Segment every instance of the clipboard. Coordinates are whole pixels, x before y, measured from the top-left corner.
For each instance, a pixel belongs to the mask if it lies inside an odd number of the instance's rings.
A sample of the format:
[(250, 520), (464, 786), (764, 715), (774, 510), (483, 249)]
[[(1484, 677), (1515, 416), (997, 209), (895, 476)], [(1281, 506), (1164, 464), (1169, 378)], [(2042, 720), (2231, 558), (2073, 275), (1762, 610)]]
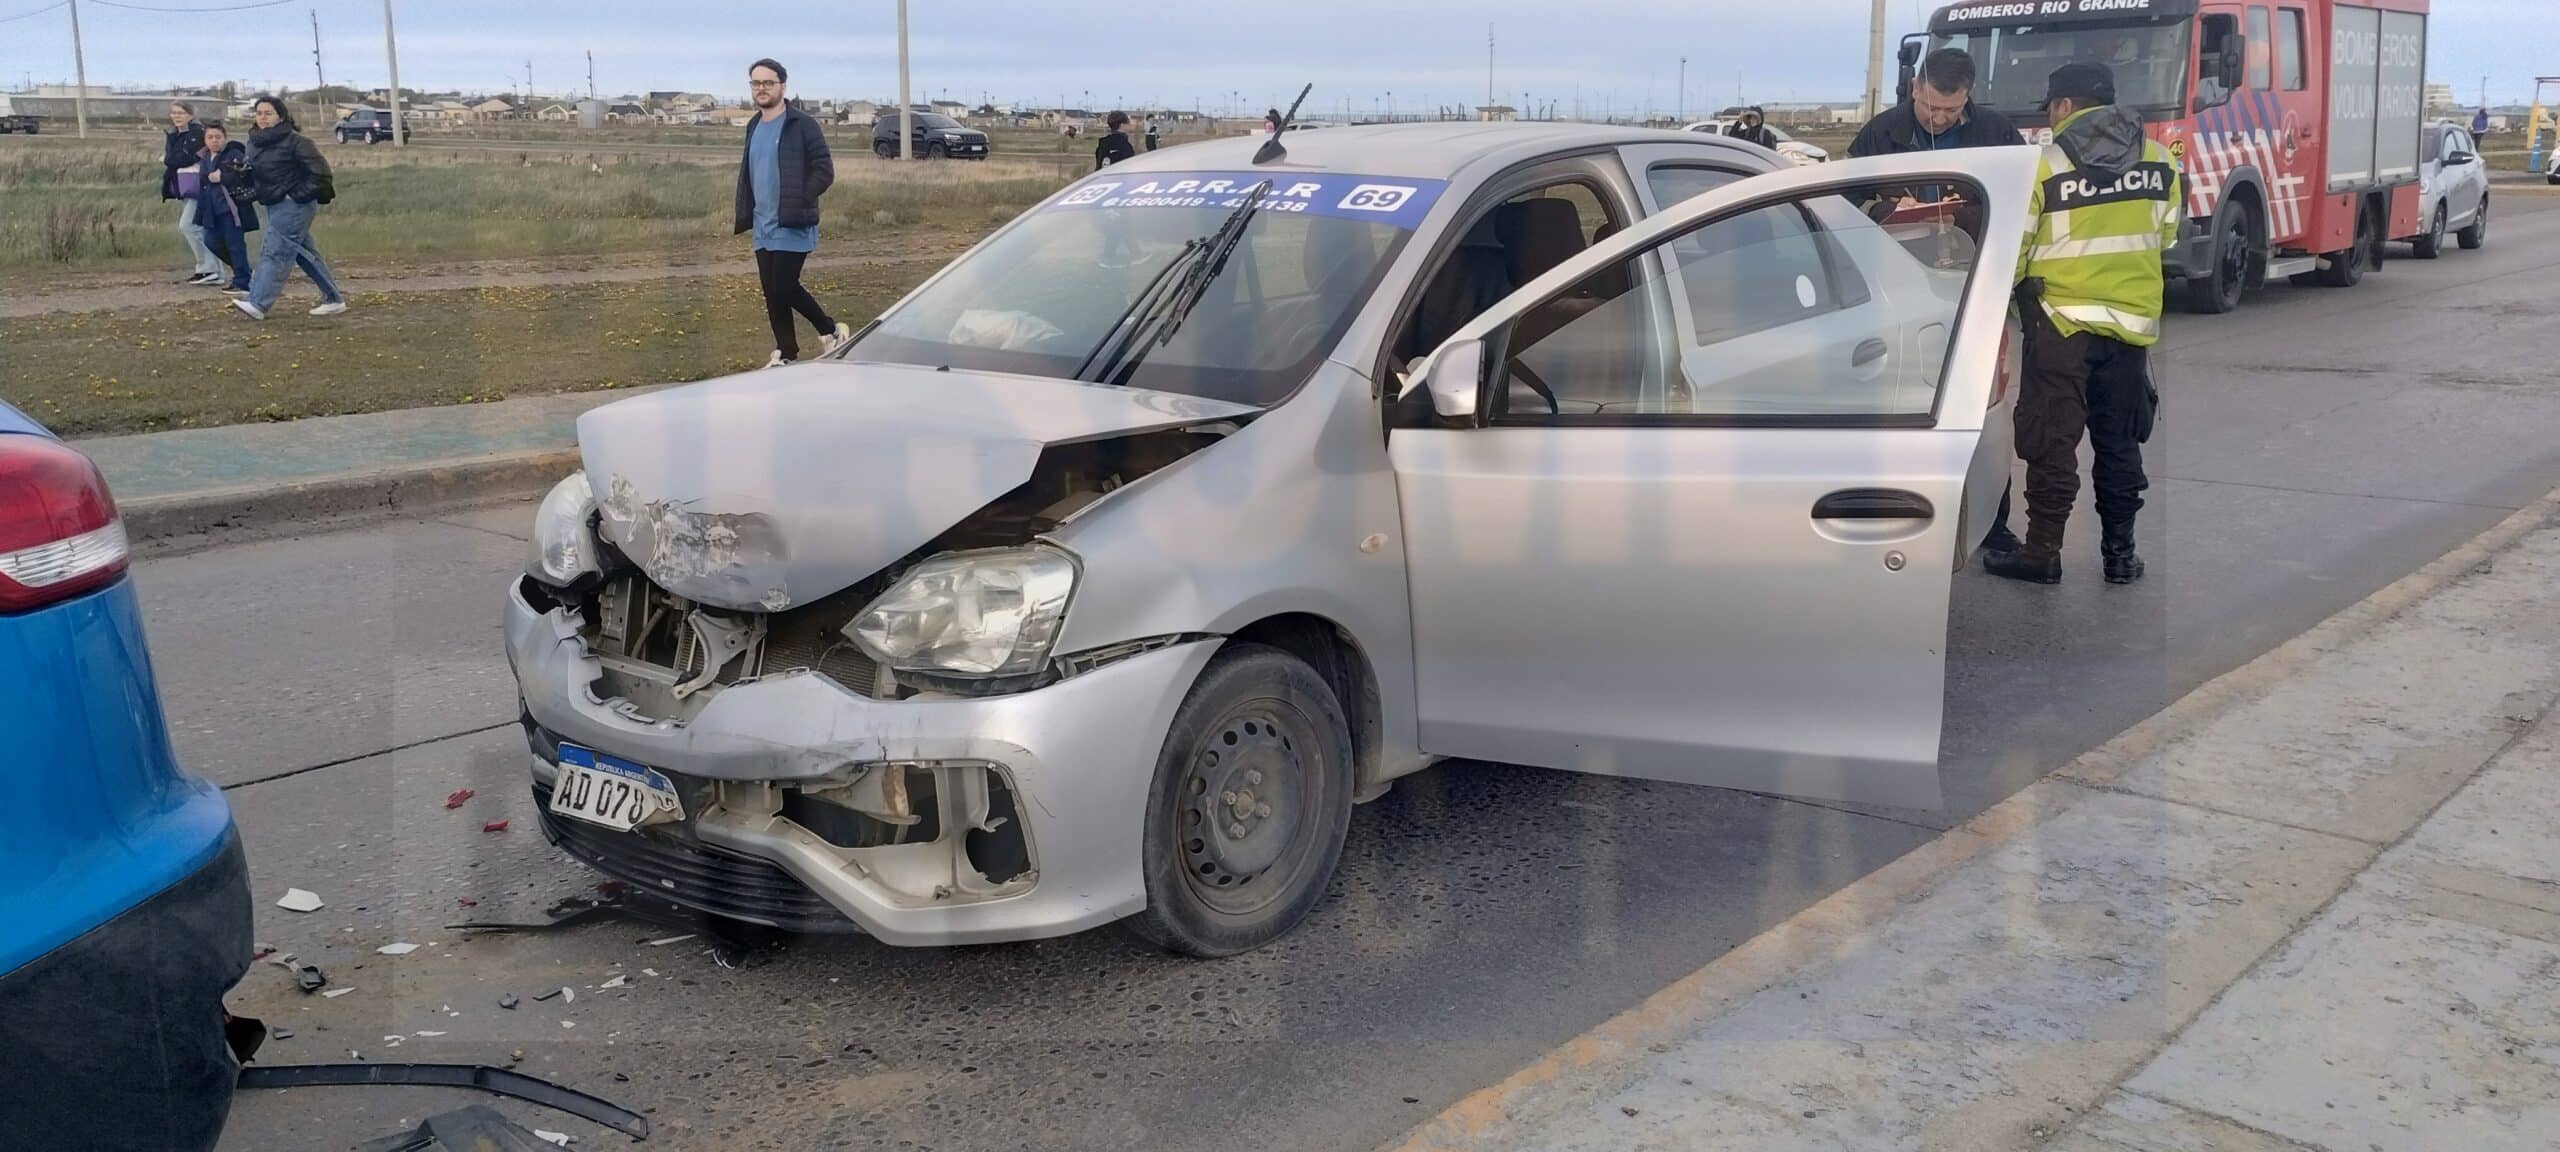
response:
[(1878, 223), (1884, 225), (1939, 222), (1952, 222), (1957, 209), (1965, 205), (1965, 201), (1951, 199), (1919, 204), (1894, 210)]

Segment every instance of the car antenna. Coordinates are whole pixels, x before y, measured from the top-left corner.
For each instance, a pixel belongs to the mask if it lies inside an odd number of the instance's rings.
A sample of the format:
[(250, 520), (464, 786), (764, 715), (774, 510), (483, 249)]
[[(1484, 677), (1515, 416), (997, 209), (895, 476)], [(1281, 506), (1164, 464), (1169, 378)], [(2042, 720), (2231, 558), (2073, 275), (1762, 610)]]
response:
[(1270, 136), (1253, 157), (1252, 163), (1258, 166), (1286, 159), (1287, 151), (1283, 143), (1283, 135), (1293, 123), (1299, 108), (1313, 89), (1310, 82), (1302, 90), (1287, 112), (1274, 127)]

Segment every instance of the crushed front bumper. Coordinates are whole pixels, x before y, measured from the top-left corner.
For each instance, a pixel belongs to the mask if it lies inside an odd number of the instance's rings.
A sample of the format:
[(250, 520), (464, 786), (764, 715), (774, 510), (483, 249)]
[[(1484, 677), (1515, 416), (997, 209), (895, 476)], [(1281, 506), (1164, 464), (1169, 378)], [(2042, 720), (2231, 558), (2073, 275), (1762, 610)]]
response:
[[(1065, 935), (1116, 920), (1144, 906), (1140, 843), (1148, 789), (1171, 717), (1218, 645), (1208, 641), (1149, 651), (1032, 692), (997, 698), (888, 701), (862, 697), (812, 673), (790, 673), (723, 687), (686, 723), (652, 720), (597, 698), (591, 688), (601, 671), (565, 610), (539, 611), (511, 584), (506, 607), (507, 648), (536, 743), (569, 742), (659, 769), (690, 788), (681, 826), (626, 832), (582, 826), (563, 848), (683, 904), (796, 929), (825, 927), (754, 862), (770, 864), (871, 936), (903, 947), (987, 943)], [(1026, 842), (1032, 870), (1000, 885), (972, 884), (962, 829), (945, 821), (935, 842), (848, 849), (782, 813), (787, 801), (896, 765), (959, 767), (998, 773)], [(555, 766), (536, 760), (535, 789), (546, 795)], [(636, 874), (645, 855), (675, 873)], [(622, 838), (657, 839), (655, 844), (617, 844)]]

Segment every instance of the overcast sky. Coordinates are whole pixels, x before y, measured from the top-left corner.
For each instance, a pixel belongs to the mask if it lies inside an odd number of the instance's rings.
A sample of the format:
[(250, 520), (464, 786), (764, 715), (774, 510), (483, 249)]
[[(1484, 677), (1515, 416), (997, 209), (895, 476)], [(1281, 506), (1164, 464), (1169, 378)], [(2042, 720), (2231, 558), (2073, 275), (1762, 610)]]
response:
[[(1311, 112), (1369, 111), (1392, 98), (1403, 110), (1485, 100), (1487, 21), (1499, 28), (1494, 78), (1501, 103), (1556, 103), (1569, 114), (1578, 93), (1586, 112), (1675, 109), (1685, 53), (1689, 109), (1750, 100), (1855, 100), (1863, 85), (1868, 0), (1291, 0), (1287, 2), (1095, 3), (1084, 0), (911, 0), (912, 44), (917, 97), (1101, 105), (1221, 106), (1235, 99), (1256, 112), (1312, 81)], [(585, 52), (593, 50), (599, 95), (672, 88), (741, 98), (745, 62), (770, 54), (789, 65), (796, 94), (823, 98), (895, 95), (895, 8), (892, 0), (613, 0), (396, 0), (403, 86), (507, 93), (531, 63), (536, 90), (547, 97), (585, 89)], [(297, 0), (248, 10), (213, 12), (254, 0), (79, 0), (90, 82), (129, 86), (238, 80), (258, 88), (313, 84), (311, 14), (317, 10), (328, 79), (372, 88), (386, 82), (381, 0)], [(2560, 68), (2560, 4), (2552, 0), (2435, 0), (2429, 76), (2473, 100), (2485, 74), (2493, 102), (2525, 99), (2535, 67)], [(66, 81), (73, 75), (68, 12), (56, 8), (0, 24), (0, 86)], [(1889, 0), (1890, 38), (1921, 28), (1928, 6), (1919, 0)], [(0, 0), (0, 20), (47, 6), (54, 0)]]

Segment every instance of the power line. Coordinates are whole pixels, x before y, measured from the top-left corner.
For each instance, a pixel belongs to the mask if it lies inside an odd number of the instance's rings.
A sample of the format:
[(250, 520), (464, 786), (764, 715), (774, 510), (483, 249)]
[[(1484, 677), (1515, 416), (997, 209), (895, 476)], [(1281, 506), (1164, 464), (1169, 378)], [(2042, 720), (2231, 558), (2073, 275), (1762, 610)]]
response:
[(68, 0), (57, 0), (57, 2), (35, 9), (5, 17), (0, 17), (0, 24), (29, 18), (66, 7)]
[(232, 12), (278, 6), (297, 2), (301, 0), (261, 0), (257, 2), (215, 7), (167, 7), (122, 3), (115, 0), (91, 0), (95, 5), (146, 12), (183, 14)]

